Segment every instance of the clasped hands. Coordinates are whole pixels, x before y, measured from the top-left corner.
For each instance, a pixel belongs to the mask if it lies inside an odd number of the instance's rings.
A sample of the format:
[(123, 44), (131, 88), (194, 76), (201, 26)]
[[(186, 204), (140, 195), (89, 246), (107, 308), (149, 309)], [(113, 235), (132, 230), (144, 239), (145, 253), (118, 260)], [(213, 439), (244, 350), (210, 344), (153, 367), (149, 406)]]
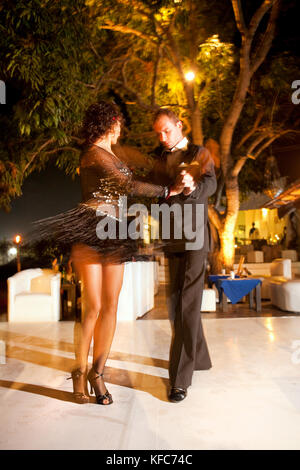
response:
[(182, 170), (178, 176), (177, 177), (173, 185), (171, 186), (169, 196), (173, 196), (182, 193), (187, 196), (191, 194), (195, 189), (196, 187), (196, 183), (192, 174), (187, 172), (186, 170)]

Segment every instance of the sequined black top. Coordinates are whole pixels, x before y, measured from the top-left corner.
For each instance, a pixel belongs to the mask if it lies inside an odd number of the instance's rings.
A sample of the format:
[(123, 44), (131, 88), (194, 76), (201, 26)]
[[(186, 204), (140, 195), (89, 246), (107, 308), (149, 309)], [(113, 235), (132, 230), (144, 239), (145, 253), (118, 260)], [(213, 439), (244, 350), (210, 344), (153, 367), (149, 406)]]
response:
[(135, 180), (131, 171), (126, 164), (113, 154), (102, 148), (92, 144), (82, 155), (80, 166), (80, 173), (82, 196), (83, 202), (90, 200), (101, 190), (101, 186), (105, 180), (113, 180), (116, 187), (124, 193), (130, 196), (137, 195), (135, 196), (163, 197), (165, 193), (165, 187), (163, 186)]

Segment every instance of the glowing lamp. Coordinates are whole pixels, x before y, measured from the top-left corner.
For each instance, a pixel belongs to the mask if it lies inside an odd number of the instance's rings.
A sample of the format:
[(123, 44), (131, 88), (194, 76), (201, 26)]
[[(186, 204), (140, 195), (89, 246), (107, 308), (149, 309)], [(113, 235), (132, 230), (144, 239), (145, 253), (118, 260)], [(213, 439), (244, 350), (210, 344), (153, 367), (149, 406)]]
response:
[(21, 242), (21, 236), (20, 235), (16, 235), (14, 239), (14, 241), (16, 244), (20, 244)]
[(192, 71), (190, 71), (185, 74), (185, 79), (188, 81), (193, 81), (195, 78), (195, 73)]
[(20, 253), (20, 244), (22, 239), (20, 235), (19, 234), (14, 237), (14, 242), (17, 246), (16, 251), (17, 251), (16, 255), (17, 259), (17, 271), (20, 272), (21, 270)]

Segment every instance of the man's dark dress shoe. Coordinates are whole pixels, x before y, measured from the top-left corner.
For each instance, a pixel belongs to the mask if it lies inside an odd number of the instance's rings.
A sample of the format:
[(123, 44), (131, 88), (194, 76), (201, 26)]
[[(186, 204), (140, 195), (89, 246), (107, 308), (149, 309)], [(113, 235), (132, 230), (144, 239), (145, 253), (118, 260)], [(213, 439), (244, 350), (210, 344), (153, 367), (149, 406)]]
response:
[(169, 397), (169, 400), (172, 402), (176, 403), (181, 401), (185, 399), (187, 395), (187, 390), (182, 388), (172, 387), (171, 390)]

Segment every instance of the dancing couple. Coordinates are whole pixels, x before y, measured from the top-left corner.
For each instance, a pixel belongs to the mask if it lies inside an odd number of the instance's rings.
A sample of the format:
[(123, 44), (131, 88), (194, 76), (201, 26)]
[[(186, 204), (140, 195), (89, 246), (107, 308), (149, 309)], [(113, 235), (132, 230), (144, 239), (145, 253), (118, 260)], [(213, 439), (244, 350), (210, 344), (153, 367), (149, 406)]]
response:
[[(212, 365), (203, 331), (200, 313), (204, 280), (206, 257), (209, 250), (209, 236), (207, 218), (207, 200), (217, 190), (213, 161), (207, 149), (191, 144), (183, 134), (182, 123), (173, 112), (167, 109), (160, 109), (154, 117), (153, 127), (164, 150), (153, 170), (154, 184), (134, 179), (131, 170), (113, 153), (112, 146), (118, 142), (124, 119), (115, 104), (103, 102), (92, 104), (87, 110), (82, 128), (86, 144), (80, 160), (80, 176), (82, 192), (82, 202), (79, 209), (69, 215), (73, 220), (73, 228), (69, 233), (72, 246), (71, 259), (76, 273), (82, 284), (82, 317), (78, 329), (75, 347), (76, 367), (72, 372), (74, 398), (77, 403), (89, 403), (87, 387), (88, 381), (99, 405), (110, 405), (113, 400), (104, 383), (104, 372), (115, 331), (119, 296), (122, 286), (125, 262), (132, 260), (138, 248), (136, 240), (124, 240), (117, 236), (113, 239), (99, 240), (96, 234), (96, 227), (99, 220), (99, 208), (105, 199), (102, 182), (108, 181), (114, 185), (115, 193), (153, 198), (169, 205), (202, 204), (204, 208), (204, 215), (201, 229), (204, 230), (204, 244), (199, 250), (186, 250), (185, 239), (167, 242), (164, 249), (169, 262), (170, 277), (169, 294), (169, 313), (173, 332), (170, 353), (169, 371), (170, 383), (169, 401), (180, 402), (187, 396), (187, 389), (191, 384), (193, 371), (209, 369)], [(88, 355), (93, 337), (93, 366), (88, 371)], [(181, 166), (192, 163), (197, 172), (190, 170), (191, 166)], [(115, 204), (108, 195), (105, 202)], [(102, 213), (100, 219), (108, 216)]]

